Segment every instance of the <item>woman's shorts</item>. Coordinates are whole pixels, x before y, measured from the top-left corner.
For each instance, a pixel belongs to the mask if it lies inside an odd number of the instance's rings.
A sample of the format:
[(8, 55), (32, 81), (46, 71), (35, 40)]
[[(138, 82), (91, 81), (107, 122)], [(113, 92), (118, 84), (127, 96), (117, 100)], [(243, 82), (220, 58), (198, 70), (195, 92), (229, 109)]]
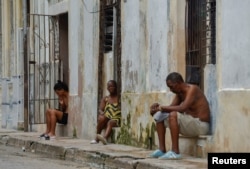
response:
[(63, 113), (62, 111), (63, 115), (61, 120), (57, 120), (58, 123), (66, 125), (68, 120), (68, 113), (64, 112)]

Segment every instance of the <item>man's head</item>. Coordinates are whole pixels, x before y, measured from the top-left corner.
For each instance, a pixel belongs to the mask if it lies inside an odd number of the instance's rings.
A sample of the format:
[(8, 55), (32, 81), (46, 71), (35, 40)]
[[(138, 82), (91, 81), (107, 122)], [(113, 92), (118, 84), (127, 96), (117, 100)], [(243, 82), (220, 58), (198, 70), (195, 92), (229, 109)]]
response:
[(166, 79), (166, 83), (168, 87), (169, 87), (172, 92), (177, 94), (178, 93), (181, 91), (181, 84), (185, 83), (184, 82), (183, 78), (182, 77), (179, 73), (175, 72), (173, 72), (169, 74)]

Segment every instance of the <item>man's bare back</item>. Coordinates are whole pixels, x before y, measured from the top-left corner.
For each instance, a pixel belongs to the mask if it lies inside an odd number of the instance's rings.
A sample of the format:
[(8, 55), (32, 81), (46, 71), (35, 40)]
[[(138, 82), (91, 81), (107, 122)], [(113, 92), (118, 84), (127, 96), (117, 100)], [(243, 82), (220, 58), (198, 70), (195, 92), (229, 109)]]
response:
[[(202, 121), (206, 122), (210, 122), (210, 111), (208, 102), (205, 96), (198, 86), (190, 84), (186, 84), (186, 88), (184, 93), (178, 94), (177, 95), (180, 99), (182, 103), (187, 97), (187, 99), (191, 99), (192, 101), (190, 104), (190, 105), (185, 112), (186, 113), (196, 118), (198, 118)], [(192, 95), (188, 97), (189, 94)], [(193, 91), (190, 91), (191, 90)]]

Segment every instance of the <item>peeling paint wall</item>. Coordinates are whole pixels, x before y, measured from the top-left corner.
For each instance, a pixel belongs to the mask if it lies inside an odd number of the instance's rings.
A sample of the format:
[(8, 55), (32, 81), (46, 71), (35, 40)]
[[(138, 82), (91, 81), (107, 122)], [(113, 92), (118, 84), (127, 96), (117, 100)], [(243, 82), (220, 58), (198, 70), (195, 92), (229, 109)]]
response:
[(217, 91), (218, 101), (218, 109), (216, 113), (216, 123), (213, 141), (210, 146), (210, 151), (237, 152), (246, 152), (250, 151), (249, 141), (250, 137), (250, 133), (248, 131), (250, 127), (250, 111), (249, 102), (250, 94), (249, 90), (250, 86), (250, 71), (249, 66), (250, 58), (249, 60), (250, 50), (249, 48), (250, 44), (250, 29), (249, 31), (250, 21), (249, 19), (250, 15), (250, 1), (246, 0), (242, 0), (239, 4), (232, 0), (221, 0), (216, 3), (217, 13), (216, 21), (217, 27), (217, 32), (216, 37), (217, 41), (216, 45), (217, 51), (217, 56), (216, 75), (218, 87)]
[(250, 90), (221, 90), (218, 94), (219, 106), (217, 114), (216, 128), (213, 141), (210, 146), (210, 151), (223, 152), (250, 152), (250, 147), (249, 143), (250, 135), (249, 131), (250, 125), (250, 107), (249, 103), (250, 95)]
[[(171, 102), (172, 95), (167, 88), (165, 78), (170, 71), (180, 71), (185, 77), (184, 70), (185, 47), (184, 43), (185, 37), (181, 37), (184, 33), (184, 17), (180, 17), (185, 14), (185, 1), (180, 1), (176, 2), (164, 0), (154, 1), (143, 1), (135, 0), (122, 3), (122, 74), (122, 110), (123, 124), (117, 138), (117, 142), (121, 143), (150, 148), (158, 146), (158, 140), (157, 135), (155, 132), (155, 125), (149, 112), (149, 108), (152, 103), (157, 102), (167, 105)], [(181, 13), (177, 10), (183, 8)], [(181, 16), (175, 16), (179, 12)]]
[(140, 93), (134, 94), (136, 93), (123, 93), (122, 98), (122, 125), (117, 137), (117, 141), (116, 142), (120, 143), (149, 148), (152, 146), (158, 145), (157, 138), (155, 138), (155, 124), (149, 112), (150, 103), (151, 104), (157, 101), (161, 104), (168, 104), (173, 95), (169, 94), (163, 93), (158, 93), (145, 93), (144, 94)]
[[(128, 1), (122, 4), (122, 63), (123, 67), (122, 68), (123, 85), (122, 91), (125, 92), (138, 93), (154, 90), (158, 91), (165, 90), (165, 85), (163, 77), (165, 78), (169, 68), (168, 59), (168, 41), (167, 37), (169, 25), (168, 24), (168, 1), (162, 0), (156, 3), (152, 1), (142, 1), (136, 0), (134, 1)], [(162, 10), (157, 10), (160, 8)]]
[(85, 1), (85, 5), (81, 0), (77, 1), (69, 1), (68, 7), (69, 19), (69, 73), (70, 98), (69, 123), (67, 129), (71, 136), (75, 130), (77, 137), (82, 137), (90, 139), (94, 138), (96, 129), (95, 130), (97, 119), (97, 87), (98, 67), (99, 43), (99, 13), (91, 13), (99, 10), (99, 0), (91, 1)]
[(22, 0), (6, 0), (1, 2), (1, 8), (0, 12), (1, 12), (0, 18), (1, 26), (1, 46), (0, 50), (1, 58), (0, 56), (1, 61), (0, 72), (1, 102), (0, 114), (1, 126), (2, 127), (18, 129), (18, 124), (19, 120), (24, 120), (19, 118), (20, 112), (19, 113), (20, 107), (23, 103), (22, 96), (22, 91), (19, 90), (23, 88), (22, 84), (23, 72), (22, 60), (23, 58), (21, 46), (22, 46), (22, 13)]
[(250, 13), (249, 11), (250, 1), (244, 0), (239, 3), (235, 3), (235, 1), (231, 0), (227, 1), (223, 0), (219, 0), (217, 4), (217, 26), (218, 24), (217, 32), (218, 32), (216, 37), (217, 41), (217, 50), (218, 66), (218, 83), (220, 89), (230, 89), (239, 88), (246, 89), (250, 88), (250, 77), (249, 60), (250, 52), (249, 48), (250, 44), (250, 33), (249, 29), (250, 23)]
[[(172, 1), (168, 0), (159, 0), (155, 1), (149, 0), (121, 1), (121, 12), (122, 38), (121, 42), (122, 58), (122, 125), (118, 131), (116, 139), (117, 143), (127, 144), (149, 148), (156, 148), (158, 144), (157, 134), (155, 132), (155, 124), (149, 113), (149, 106), (153, 103), (169, 104), (173, 96), (166, 87), (165, 80), (168, 73), (172, 71), (178, 71), (185, 77), (185, 0)], [(250, 97), (249, 87), (250, 81), (249, 57), (250, 53), (250, 29), (249, 11), (250, 5), (249, 0), (242, 0), (237, 3), (233, 0), (217, 0), (216, 33), (216, 53), (217, 57), (216, 65), (206, 65), (204, 70), (205, 74), (205, 93), (208, 98), (212, 111), (212, 138), (208, 150), (213, 151), (229, 151), (233, 152), (250, 151), (248, 142), (250, 135), (248, 131), (250, 122), (250, 109), (248, 101)], [(98, 71), (99, 41), (99, 0), (86, 0), (84, 5), (82, 0), (51, 0), (37, 1), (31, 0), (31, 13), (57, 15), (68, 12), (69, 26), (69, 60), (70, 98), (69, 123), (67, 127), (69, 137), (75, 135), (80, 138), (91, 139), (95, 137), (97, 119)], [(3, 99), (3, 84), (9, 84), (9, 79), (23, 73), (18, 47), (18, 28), (22, 27), (21, 1), (1, 1), (1, 24), (2, 36), (1, 61), (2, 65), (1, 78), (7, 81), (1, 81), (1, 94)], [(104, 55), (103, 80), (103, 94), (107, 94), (105, 82), (113, 77), (113, 52)], [(12, 94), (12, 84), (4, 87), (10, 88)], [(165, 144), (170, 147), (169, 139)], [(13, 16), (11, 22), (8, 20)]]

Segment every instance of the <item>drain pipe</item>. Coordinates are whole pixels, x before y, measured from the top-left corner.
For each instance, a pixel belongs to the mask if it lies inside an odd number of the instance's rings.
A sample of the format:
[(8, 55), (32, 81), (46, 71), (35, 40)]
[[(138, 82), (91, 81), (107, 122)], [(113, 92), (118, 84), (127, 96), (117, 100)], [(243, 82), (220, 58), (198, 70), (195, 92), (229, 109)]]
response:
[(27, 132), (28, 132), (29, 117), (28, 114), (29, 114), (28, 107), (28, 97), (29, 99), (28, 86), (29, 83), (28, 78), (28, 63), (27, 46), (27, 0), (22, 0), (22, 4), (23, 20), (23, 56), (24, 74), (24, 131)]

